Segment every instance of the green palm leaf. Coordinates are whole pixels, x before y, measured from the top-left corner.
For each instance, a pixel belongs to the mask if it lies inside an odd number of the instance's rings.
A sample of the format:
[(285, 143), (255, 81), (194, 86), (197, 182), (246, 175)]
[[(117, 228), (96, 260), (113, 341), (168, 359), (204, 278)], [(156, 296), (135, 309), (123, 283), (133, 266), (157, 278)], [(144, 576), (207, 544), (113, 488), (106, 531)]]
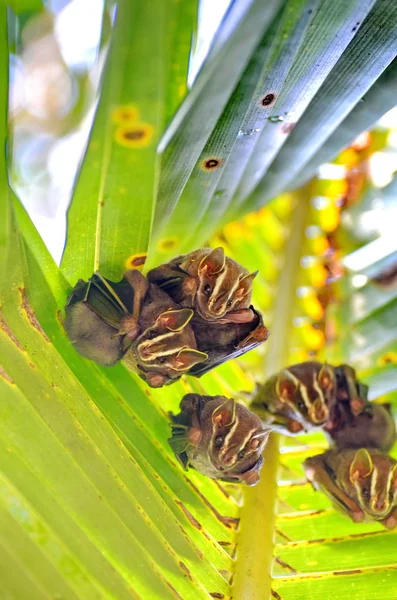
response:
[[(313, 181), (294, 193), (281, 196), (256, 213), (224, 227), (210, 243), (224, 246), (228, 255), (261, 272), (255, 283), (254, 299), (272, 332), (267, 344), (197, 379), (186, 378), (170, 387), (152, 391), (121, 365), (106, 369), (78, 356), (63, 329), (63, 307), (74, 282), (99, 267), (108, 277), (118, 277), (136, 255), (145, 254), (151, 243), (151, 263), (204, 243), (207, 236), (225, 221), (293, 185), (290, 172), (303, 180), (316, 164), (315, 152), (329, 160), (355, 135), (372, 123), (370, 114), (357, 103), (363, 93), (370, 104), (376, 89), (382, 99), (380, 113), (389, 108), (394, 69), (391, 31), (397, 11), (389, 1), (346, 2), (234, 2), (224, 19), (200, 75), (174, 117), (157, 153), (156, 145), (185, 94), (188, 60), (197, 4), (165, 1), (158, 4), (120, 1), (91, 137), (77, 180), (69, 216), (67, 243), (61, 271), (55, 264), (24, 209), (8, 187), (6, 155), (0, 157), (0, 478), (0, 596), (17, 600), (51, 598), (216, 598), (297, 600), (323, 598), (394, 599), (397, 580), (394, 532), (386, 532), (376, 523), (355, 524), (333, 510), (327, 498), (305, 483), (302, 460), (327, 446), (321, 432), (287, 440), (273, 435), (267, 447), (260, 485), (250, 489), (214, 482), (193, 471), (183, 472), (169, 447), (169, 410), (174, 411), (186, 391), (232, 395), (249, 390), (286, 364), (312, 356), (351, 362), (371, 388), (371, 399), (385, 394), (396, 403), (397, 330), (395, 324), (396, 289), (383, 285), (381, 276), (394, 258), (392, 249), (379, 260), (355, 261), (358, 251), (370, 256), (371, 248), (340, 226), (340, 254), (348, 269), (333, 290), (332, 322), (336, 333), (332, 343), (325, 347), (320, 299), (329, 292), (322, 265), (325, 240), (333, 234), (326, 211), (339, 211), (331, 181)], [(134, 128), (134, 108), (153, 129), (150, 144), (138, 148), (118, 143), (116, 133), (126, 109), (128, 127)], [(6, 141), (7, 55), (6, 35), (0, 35), (0, 82), (1, 148)], [(238, 132), (259, 122), (257, 103), (267, 88), (278, 91), (273, 113), (264, 110), (261, 135), (241, 137)], [(280, 124), (268, 119), (292, 107), (300, 119), (294, 131), (280, 139)], [(224, 170), (201, 176), (199, 163), (208, 153), (222, 154)], [(366, 198), (349, 211), (356, 221), (375, 193), (368, 188)], [(266, 147), (270, 153), (252, 181), (246, 178)], [(261, 196), (240, 194), (249, 182), (257, 190), (270, 183)], [(357, 274), (369, 277), (365, 286), (357, 290), (352, 283)], [(326, 207), (314, 208), (313, 197), (327, 198)], [(283, 156), (289, 156), (287, 173), (278, 170)], [(0, 32), (5, 31), (6, 11), (0, 10)], [(306, 232), (316, 226), (318, 246)], [(362, 83), (356, 90), (348, 84), (353, 76)], [(156, 210), (155, 237), (151, 237), (153, 211)], [(383, 194), (393, 200), (394, 183)], [(333, 110), (323, 111), (328, 94)], [(363, 55), (365, 37), (370, 60)], [(222, 189), (230, 190), (224, 198), (216, 194)], [(343, 103), (335, 102), (343, 87)], [(365, 21), (356, 34), (356, 21)], [(180, 222), (189, 216), (198, 222)], [(274, 32), (288, 36), (279, 41)]]

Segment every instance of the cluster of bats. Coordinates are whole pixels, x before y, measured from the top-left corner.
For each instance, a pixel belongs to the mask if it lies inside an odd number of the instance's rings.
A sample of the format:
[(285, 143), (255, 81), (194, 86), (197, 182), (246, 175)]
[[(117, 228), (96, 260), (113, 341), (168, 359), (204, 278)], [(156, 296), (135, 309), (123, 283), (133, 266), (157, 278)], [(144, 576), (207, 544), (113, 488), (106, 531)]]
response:
[[(262, 453), (271, 430), (294, 436), (320, 426), (329, 438), (332, 449), (304, 461), (306, 476), (313, 486), (327, 494), (337, 508), (345, 512), (357, 523), (371, 517), (390, 529), (397, 525), (397, 462), (386, 453), (396, 440), (395, 426), (389, 405), (367, 402), (368, 388), (357, 380), (354, 369), (347, 365), (333, 366), (312, 361), (290, 366), (269, 379), (255, 391), (249, 408), (223, 396), (185, 395), (180, 404), (180, 413), (172, 416), (171, 447), (184, 468), (190, 466), (211, 478), (254, 485), (259, 481), (263, 460)], [(96, 273), (87, 281), (79, 280), (67, 301), (65, 325), (69, 337), (78, 352), (101, 365), (110, 366), (121, 361), (153, 388), (173, 383), (185, 374), (200, 376), (220, 364), (252, 349), (267, 339), (269, 333), (260, 314), (251, 304), (252, 283), (256, 275), (226, 256), (222, 248), (200, 249), (152, 269), (146, 277), (136, 270), (127, 271), (120, 282), (113, 282)]]
[(102, 365), (110, 366), (120, 361), (140, 376), (149, 386), (158, 388), (175, 381), (185, 374), (200, 376), (220, 364), (250, 350), (268, 338), (268, 331), (259, 312), (250, 304), (252, 283), (257, 273), (250, 273), (235, 261), (225, 256), (222, 248), (200, 249), (187, 255), (177, 257), (170, 262), (150, 270), (146, 277), (136, 270), (127, 271), (120, 282), (111, 282), (96, 272), (87, 282), (79, 280), (67, 301), (65, 325), (69, 337), (78, 352)]
[(180, 403), (181, 412), (173, 418), (171, 446), (184, 467), (191, 466), (212, 478), (255, 485), (259, 480), (263, 461), (262, 453), (270, 432), (274, 430), (287, 435), (297, 435), (321, 427), (330, 440), (331, 449), (324, 453), (304, 460), (304, 468), (307, 478), (315, 488), (323, 491), (338, 509), (349, 515), (353, 521), (360, 522), (368, 518), (381, 522), (386, 528), (393, 529), (397, 524), (397, 462), (387, 454), (396, 439), (396, 430), (389, 404), (374, 404), (367, 400), (368, 388), (357, 380), (355, 371), (347, 365), (333, 366), (312, 361), (290, 366), (272, 377), (256, 389), (249, 409), (233, 400), (221, 396), (211, 397), (188, 393)]

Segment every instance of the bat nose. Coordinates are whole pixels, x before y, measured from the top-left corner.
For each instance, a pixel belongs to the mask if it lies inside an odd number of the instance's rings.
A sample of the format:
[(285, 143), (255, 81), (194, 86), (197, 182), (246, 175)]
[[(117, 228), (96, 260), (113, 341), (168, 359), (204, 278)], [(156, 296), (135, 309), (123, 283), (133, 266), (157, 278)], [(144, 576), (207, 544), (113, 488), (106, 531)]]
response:
[(387, 512), (388, 506), (385, 498), (378, 497), (375, 502), (374, 507), (376, 511), (376, 512), (381, 513)]
[(216, 298), (211, 298), (208, 304), (209, 308), (215, 315), (220, 316), (224, 314), (225, 310), (225, 304), (223, 300), (215, 297)]
[(219, 454), (219, 458), (222, 463), (226, 466), (228, 466), (232, 465), (235, 461), (235, 452), (231, 451), (227, 451)]

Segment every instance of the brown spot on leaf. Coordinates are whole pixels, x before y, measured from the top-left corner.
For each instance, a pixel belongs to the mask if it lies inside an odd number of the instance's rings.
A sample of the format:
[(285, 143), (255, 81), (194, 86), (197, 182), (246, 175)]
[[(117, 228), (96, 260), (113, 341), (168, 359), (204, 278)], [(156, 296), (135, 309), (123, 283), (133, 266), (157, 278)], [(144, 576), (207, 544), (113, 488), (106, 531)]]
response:
[(214, 598), (222, 599), (224, 598), (224, 594), (216, 592), (212, 592), (214, 593), (210, 593), (210, 596)]
[(181, 501), (177, 500), (175, 500), (176, 503), (182, 510), (193, 526), (200, 530), (201, 530), (202, 526), (201, 525), (190, 512)]
[(361, 569), (351, 569), (353, 570), (349, 570), (337, 571), (333, 572), (333, 575), (346, 575), (359, 574), (363, 572)]
[(279, 529), (275, 529), (276, 534), (278, 535), (284, 539), (288, 542), (292, 542), (291, 538), (290, 538), (284, 533), (280, 530)]
[(261, 98), (260, 103), (261, 106), (266, 107), (271, 106), (275, 101), (277, 97), (276, 93), (270, 92)]
[(48, 337), (41, 326), (32, 308), (28, 302), (25, 288), (19, 288), (20, 293), (22, 301), (21, 302), (21, 307), (25, 313), (30, 323), (44, 338), (48, 343), (51, 343)]
[(25, 349), (19, 341), (14, 335), (4, 319), (0, 318), (0, 327), (3, 331), (11, 340), (18, 348), (19, 350), (24, 351), (25, 351)]
[(189, 570), (186, 566), (182, 561), (179, 561), (179, 564), (181, 568), (189, 578), (192, 582), (193, 580), (192, 576)]
[(214, 157), (210, 157), (212, 158), (205, 159), (201, 164), (201, 168), (204, 170), (210, 171), (215, 170), (221, 166), (222, 166), (222, 161), (220, 158)]
[(189, 484), (201, 498), (203, 501), (210, 509), (215, 515), (218, 520), (224, 525), (228, 528), (237, 528), (239, 523), (239, 519), (234, 517), (224, 516), (219, 513), (216, 509), (207, 499), (193, 483), (187, 478), (186, 479)]
[(149, 145), (152, 141), (154, 129), (151, 125), (144, 123), (135, 123), (137, 124), (123, 125), (117, 128), (115, 132), (115, 138), (117, 142), (123, 146), (131, 148), (141, 148)]
[(136, 253), (128, 258), (125, 264), (128, 269), (141, 269), (145, 263), (147, 258), (147, 253)]
[(0, 377), (1, 377), (9, 383), (11, 384), (15, 384), (15, 383), (12, 379), (6, 372), (0, 364)]
[(275, 557), (275, 561), (283, 568), (289, 571), (294, 574), (297, 574), (297, 571), (291, 566), (280, 558), (279, 557)]
[(180, 595), (174, 587), (167, 581), (166, 582), (168, 586), (172, 591), (173, 593), (178, 599), (183, 600), (182, 596), (180, 596)]
[(167, 238), (159, 241), (158, 246), (159, 251), (168, 252), (166, 251), (172, 250), (178, 245), (179, 239), (175, 237), (173, 238)]
[(271, 589), (271, 593), (272, 597), (276, 599), (277, 600), (282, 600), (281, 596), (275, 591), (276, 590)]
[(144, 138), (145, 134), (145, 132), (141, 129), (138, 129), (134, 130), (126, 130), (124, 133), (124, 138), (128, 140), (140, 140)]

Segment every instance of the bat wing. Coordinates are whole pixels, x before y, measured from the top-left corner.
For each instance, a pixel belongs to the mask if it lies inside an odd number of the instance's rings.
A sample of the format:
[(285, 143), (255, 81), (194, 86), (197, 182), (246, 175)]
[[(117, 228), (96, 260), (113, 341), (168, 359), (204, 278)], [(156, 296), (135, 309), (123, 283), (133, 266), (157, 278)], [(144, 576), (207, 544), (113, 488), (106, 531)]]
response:
[[(205, 351), (208, 355), (208, 359), (194, 366), (189, 372), (189, 374), (200, 377), (212, 369), (229, 360), (234, 359), (252, 350), (265, 341), (268, 337), (269, 333), (263, 322), (261, 314), (251, 307), (257, 318), (253, 322), (254, 328), (247, 334), (246, 330), (247, 324), (237, 324), (233, 327), (240, 328), (243, 333), (240, 337), (238, 336), (230, 343), (211, 347), (206, 345)], [(216, 330), (218, 325), (215, 322), (212, 329), (213, 339), (218, 339)], [(234, 324), (220, 325), (221, 329), (228, 328), (232, 328)], [(198, 349), (201, 350), (199, 338), (196, 334)]]
[(117, 329), (122, 317), (130, 312), (133, 300), (133, 290), (129, 284), (124, 280), (116, 283), (108, 280), (98, 273), (96, 273), (86, 282), (79, 280), (72, 292), (68, 300), (67, 307), (70, 307), (77, 303), (82, 302), (93, 312), (108, 324)]

